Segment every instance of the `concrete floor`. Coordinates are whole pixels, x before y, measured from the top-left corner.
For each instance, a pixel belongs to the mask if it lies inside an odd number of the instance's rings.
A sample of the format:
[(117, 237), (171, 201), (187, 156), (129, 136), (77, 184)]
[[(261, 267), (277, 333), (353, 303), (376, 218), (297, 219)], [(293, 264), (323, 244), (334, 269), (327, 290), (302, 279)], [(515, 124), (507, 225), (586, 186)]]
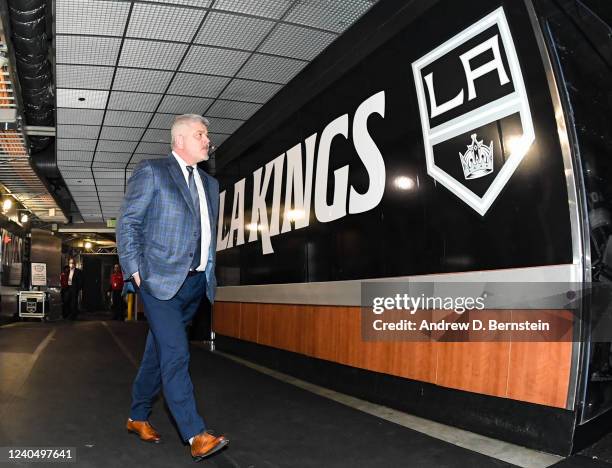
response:
[[(565, 460), (424, 420), (336, 393), (196, 345), (192, 349), (191, 372), (200, 411), (210, 428), (226, 434), (232, 440), (229, 447), (199, 466), (240, 467), (501, 467), (510, 466), (543, 467), (557, 463), (561, 466), (600, 466), (596, 465), (567, 465), (563, 463), (593, 462), (587, 457)], [(156, 403), (151, 421), (164, 437), (161, 445), (149, 445), (126, 433), (124, 426), (130, 406), (130, 389), (144, 345), (147, 324), (86, 320), (74, 322), (37, 323), (16, 323), (0, 327), (0, 447), (71, 447), (75, 449), (78, 467), (172, 467), (192, 464), (188, 447), (183, 444), (161, 397)]]

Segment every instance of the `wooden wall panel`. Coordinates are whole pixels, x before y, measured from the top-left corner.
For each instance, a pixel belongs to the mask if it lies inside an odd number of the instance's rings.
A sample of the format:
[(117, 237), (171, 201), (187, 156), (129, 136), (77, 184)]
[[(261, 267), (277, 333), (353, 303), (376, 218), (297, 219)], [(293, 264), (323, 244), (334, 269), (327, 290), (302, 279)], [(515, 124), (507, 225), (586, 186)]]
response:
[[(540, 310), (529, 310), (525, 311), (513, 310), (514, 319), (519, 321), (528, 320), (534, 323), (539, 319), (550, 325), (552, 334), (557, 341), (528, 342), (512, 341), (511, 346), (507, 397), (514, 399), (558, 407), (564, 407), (568, 396), (568, 385), (571, 369), (573, 314), (569, 311), (554, 310), (550, 311)], [(518, 331), (512, 339), (525, 339), (525, 334)]]
[(290, 351), (308, 355), (312, 355), (312, 342), (314, 335), (314, 322), (312, 318), (312, 306), (294, 305), (253, 304), (249, 311), (256, 311), (258, 317), (257, 328), (257, 343), (264, 345), (271, 346)]
[(216, 333), (227, 336), (238, 338), (240, 329), (240, 313), (241, 303), (218, 302), (213, 305), (213, 327)]
[(510, 342), (447, 342), (445, 343), (436, 343), (438, 350), (437, 375), (435, 383), (442, 386), (484, 394), (502, 397), (506, 396), (510, 347)]
[(279, 347), (277, 343), (274, 342), (273, 337), (273, 331), (280, 321), (278, 317), (282, 314), (279, 313), (279, 307), (275, 307), (270, 304), (249, 304), (249, 312), (257, 314), (257, 335), (256, 333), (257, 338), (256, 342), (263, 345)]
[(289, 305), (246, 303), (218, 303), (214, 307), (214, 328), (217, 333), (351, 366), (467, 391), (563, 408), (566, 404), (571, 361), (572, 342), (521, 343), (517, 342), (442, 342), (362, 341), (359, 307)]
[(258, 314), (259, 304), (251, 303), (242, 303), (240, 311), (240, 321), (239, 338), (245, 340), (258, 343)]
[[(312, 307), (303, 305), (283, 305), (276, 308), (275, 320), (271, 338), (273, 343), (278, 347), (286, 350), (312, 356), (313, 351), (312, 340), (314, 336), (314, 322), (312, 316)], [(267, 307), (275, 307), (269, 305)]]
[(348, 323), (350, 320), (348, 307), (331, 306), (317, 306), (314, 311), (314, 327), (312, 339), (313, 356), (322, 359), (347, 364), (348, 346), (348, 337), (342, 330), (342, 326)]
[(436, 369), (439, 351), (438, 343), (422, 342), (390, 342), (388, 343), (383, 343), (389, 350), (389, 359), (388, 372), (389, 374), (435, 384), (436, 374)]
[(562, 408), (565, 407), (568, 394), (568, 385), (570, 374), (572, 347), (572, 342), (513, 342), (511, 347), (508, 386), (508, 398)]

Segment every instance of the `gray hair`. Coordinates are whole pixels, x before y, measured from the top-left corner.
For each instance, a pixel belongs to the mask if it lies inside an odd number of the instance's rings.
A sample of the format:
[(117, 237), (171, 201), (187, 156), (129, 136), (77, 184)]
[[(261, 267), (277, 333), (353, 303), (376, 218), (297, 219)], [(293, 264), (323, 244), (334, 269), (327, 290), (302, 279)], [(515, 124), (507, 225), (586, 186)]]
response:
[(200, 115), (196, 114), (185, 114), (176, 116), (171, 127), (171, 147), (174, 148), (177, 129), (181, 126), (188, 123), (202, 123), (208, 130), (209, 126), (209, 121), (204, 117)]

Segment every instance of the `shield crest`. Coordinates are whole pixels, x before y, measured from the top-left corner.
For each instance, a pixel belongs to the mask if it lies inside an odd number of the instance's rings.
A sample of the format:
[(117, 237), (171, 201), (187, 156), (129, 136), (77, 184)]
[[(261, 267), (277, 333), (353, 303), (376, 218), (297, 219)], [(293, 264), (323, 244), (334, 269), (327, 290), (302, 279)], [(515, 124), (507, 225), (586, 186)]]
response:
[(481, 215), (484, 216), (505, 186), (535, 140), (532, 118), (519, 62), (503, 8), (500, 7), (412, 63), (423, 136), (428, 174)]

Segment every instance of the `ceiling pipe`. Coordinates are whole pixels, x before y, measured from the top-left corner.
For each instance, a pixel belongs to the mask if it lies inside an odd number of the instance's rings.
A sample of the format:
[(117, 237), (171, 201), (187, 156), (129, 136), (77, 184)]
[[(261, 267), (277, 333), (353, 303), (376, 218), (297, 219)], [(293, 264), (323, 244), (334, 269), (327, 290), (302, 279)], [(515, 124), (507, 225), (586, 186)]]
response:
[(49, 60), (51, 42), (48, 35), (49, 5), (47, 0), (8, 0), (8, 9), (10, 21), (10, 37), (14, 52), (25, 121), (22, 129), (29, 144), (31, 166), (50, 193), (64, 214), (70, 221), (74, 213), (78, 211), (57, 165), (55, 138), (55, 94), (52, 67)]
[[(54, 105), (55, 101), (51, 66), (48, 59), (49, 43), (47, 32), (46, 0), (8, 0), (10, 21), (12, 34), (11, 38), (14, 48), (24, 108), (25, 120), (28, 125), (43, 126), (54, 126)], [(49, 136), (31, 136), (29, 140), (32, 154), (36, 153), (50, 145), (55, 140)]]

